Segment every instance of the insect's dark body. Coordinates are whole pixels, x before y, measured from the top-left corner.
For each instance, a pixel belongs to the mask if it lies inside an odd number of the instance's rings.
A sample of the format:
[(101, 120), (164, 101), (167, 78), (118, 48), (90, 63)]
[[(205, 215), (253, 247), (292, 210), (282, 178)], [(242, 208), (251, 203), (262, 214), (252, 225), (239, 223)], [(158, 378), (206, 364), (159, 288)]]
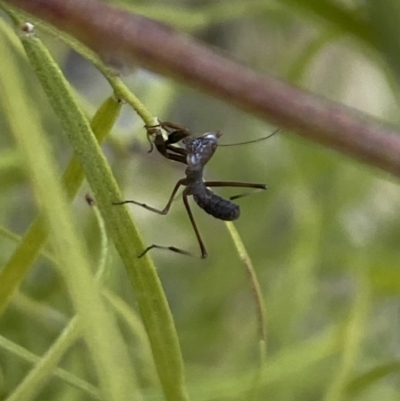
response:
[(209, 214), (216, 218), (226, 221), (233, 221), (240, 217), (240, 207), (232, 202), (221, 197), (205, 186), (202, 176), (203, 174), (203, 169), (199, 170), (194, 170), (189, 167), (186, 170), (186, 187), (184, 191), (186, 196), (192, 195), (194, 200), (199, 207)]
[[(209, 132), (197, 137), (193, 136), (187, 128), (168, 122), (161, 123), (147, 128), (147, 135), (151, 145), (151, 152), (154, 145), (160, 154), (169, 159), (182, 163), (187, 166), (185, 173), (186, 177), (177, 182), (165, 208), (160, 210), (144, 204), (131, 200), (115, 203), (118, 204), (133, 203), (156, 213), (164, 215), (168, 213), (177, 192), (181, 186), (186, 187), (181, 195), (199, 244), (202, 258), (207, 257), (207, 253), (196, 224), (187, 198), (192, 195), (197, 205), (207, 213), (218, 219), (229, 221), (238, 219), (240, 215), (240, 210), (239, 206), (230, 201), (221, 197), (213, 192), (209, 187), (240, 187), (266, 189), (266, 184), (233, 182), (227, 181), (203, 181), (204, 167), (213, 155), (217, 147), (218, 139), (222, 134), (218, 132)], [(162, 246), (154, 244), (148, 247), (139, 257), (143, 256), (146, 252), (153, 248), (166, 249), (183, 254), (192, 255), (188, 252), (173, 246)], [(180, 140), (184, 144), (184, 148), (176, 145)], [(162, 129), (166, 130), (168, 134), (165, 139)], [(232, 199), (242, 195), (231, 198)]]
[[(218, 139), (221, 133), (208, 133), (204, 134), (200, 137), (192, 137), (190, 133), (185, 127), (177, 126), (172, 123), (163, 123), (163, 127), (168, 129), (168, 138), (164, 139), (161, 132), (153, 129), (149, 133), (156, 135), (153, 142), (159, 152), (165, 157), (188, 165), (185, 173), (186, 179), (182, 180), (182, 185), (185, 185), (184, 195), (188, 196), (192, 195), (197, 205), (207, 213), (216, 218), (227, 221), (233, 221), (240, 217), (240, 207), (232, 202), (217, 195), (204, 184), (203, 175), (204, 166), (213, 155), (216, 149)], [(182, 140), (185, 145), (185, 149), (173, 145)]]
[(216, 218), (226, 221), (233, 221), (239, 218), (240, 214), (240, 207), (232, 202), (221, 197), (217, 195), (209, 189), (205, 188), (206, 194), (200, 197), (199, 194), (193, 194), (193, 197), (198, 206), (206, 212)]

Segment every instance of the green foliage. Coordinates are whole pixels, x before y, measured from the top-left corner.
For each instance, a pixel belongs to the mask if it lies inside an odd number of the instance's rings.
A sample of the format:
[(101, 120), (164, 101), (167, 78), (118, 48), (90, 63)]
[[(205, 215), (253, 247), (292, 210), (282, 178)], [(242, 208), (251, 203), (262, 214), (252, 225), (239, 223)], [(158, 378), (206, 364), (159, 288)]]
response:
[[(229, 143), (258, 138), (273, 129), (222, 103), (143, 71), (121, 78), (79, 42), (38, 20), (33, 34), (22, 22), (28, 20), (4, 6), (15, 22), (15, 33), (6, 13), (0, 21), (0, 54), (3, 69), (0, 78), (1, 175), (0, 366), (0, 397), (10, 400), (46, 399), (245, 400), (376, 399), (384, 394), (385, 400), (398, 400), (399, 386), (394, 379), (399, 371), (397, 311), (400, 290), (398, 240), (400, 231), (398, 186), (383, 174), (283, 132), (264, 143), (219, 149), (205, 171), (211, 179), (268, 182), (269, 190), (240, 200), (242, 217), (228, 232), (222, 223), (193, 210), (210, 257), (205, 261), (156, 250), (139, 260), (137, 256), (145, 248), (127, 208), (111, 204), (126, 197), (161, 208), (184, 169), (149, 150), (143, 125), (155, 123), (155, 116), (187, 125), (195, 132), (223, 130), (222, 142)], [(396, 86), (398, 26), (388, 17), (395, 14), (395, 2), (271, 1), (214, 2), (196, 8), (190, 4), (152, 4), (117, 0), (118, 5), (202, 35), (258, 69), (268, 71), (322, 94), (398, 123)], [(180, 200), (175, 201), (170, 215), (163, 217), (134, 206), (129, 208), (143, 232), (144, 244), (159, 243), (197, 251), (195, 238)], [(89, 208), (83, 198), (89, 191), (96, 203)], [(88, 62), (71, 53), (71, 48), (82, 55)], [(392, 73), (383, 60), (390, 61)], [(103, 152), (98, 146), (106, 140)], [(157, 261), (157, 272), (150, 257)]]

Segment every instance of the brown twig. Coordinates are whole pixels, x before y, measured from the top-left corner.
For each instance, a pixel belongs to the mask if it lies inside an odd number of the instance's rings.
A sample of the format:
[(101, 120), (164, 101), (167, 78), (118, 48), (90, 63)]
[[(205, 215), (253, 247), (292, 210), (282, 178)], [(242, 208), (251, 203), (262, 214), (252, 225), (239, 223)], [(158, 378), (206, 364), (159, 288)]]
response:
[(106, 60), (133, 62), (162, 74), (168, 75), (185, 82), (280, 126), (295, 130), (298, 134), (352, 156), (400, 177), (400, 132), (393, 128), (383, 125), (371, 117), (356, 110), (320, 97), (264, 74), (258, 73), (225, 57), (193, 39), (158, 22), (111, 7), (97, 0), (7, 0), (7, 2), (39, 17), (74, 36), (98, 53)]

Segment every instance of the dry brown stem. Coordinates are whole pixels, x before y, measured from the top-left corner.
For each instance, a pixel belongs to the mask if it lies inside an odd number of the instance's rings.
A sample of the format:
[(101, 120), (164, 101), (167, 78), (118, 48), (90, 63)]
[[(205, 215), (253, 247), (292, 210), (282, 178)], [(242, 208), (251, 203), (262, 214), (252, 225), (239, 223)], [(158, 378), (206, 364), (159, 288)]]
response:
[(97, 0), (6, 0), (11, 4), (20, 8), (50, 23), (74, 36), (101, 55), (105, 60), (121, 60), (136, 63), (155, 72), (173, 77), (180, 81), (196, 87), (279, 126), (292, 129), (302, 136), (330, 147), (400, 177), (400, 139), (399, 132), (356, 110), (323, 98), (267, 75), (258, 73), (251, 69), (227, 58), (190, 37), (155, 21), (114, 8)]

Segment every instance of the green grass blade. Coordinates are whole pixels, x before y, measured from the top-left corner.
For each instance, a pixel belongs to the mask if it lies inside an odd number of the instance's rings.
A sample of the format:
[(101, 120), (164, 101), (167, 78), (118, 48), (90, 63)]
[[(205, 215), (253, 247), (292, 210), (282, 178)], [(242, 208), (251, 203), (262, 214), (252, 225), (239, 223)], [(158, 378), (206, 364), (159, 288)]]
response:
[[(48, 237), (43, 218), (39, 215), (28, 229), (16, 250), (6, 265), (0, 272), (0, 281), (2, 284), (0, 287), (0, 315), (4, 312), (13, 293), (19, 286), (29, 270), (39, 255)], [(109, 97), (99, 109), (93, 118), (91, 125), (97, 139), (100, 143), (104, 141), (119, 114), (122, 104), (113, 97)], [(84, 180), (84, 172), (77, 158), (73, 157), (65, 171), (63, 178), (63, 184), (69, 199), (73, 199)]]
[(353, 398), (357, 397), (363, 392), (368, 390), (368, 388), (376, 384), (380, 381), (385, 379), (387, 376), (391, 375), (394, 377), (398, 377), (400, 370), (400, 362), (396, 360), (383, 364), (381, 364), (359, 375), (349, 382), (346, 387), (346, 396)]
[(63, 332), (51, 347), (13, 392), (7, 399), (7, 401), (27, 401), (33, 399), (41, 389), (46, 380), (50, 379), (52, 373), (58, 364), (64, 354), (75, 342), (80, 337), (81, 329), (79, 320), (76, 316), (63, 331)]
[[(98, 400), (103, 400), (102, 396), (99, 390), (91, 384), (77, 377), (72, 374), (61, 368), (56, 368), (50, 373), (54, 376), (57, 377), (70, 385), (75, 388)], [(12, 342), (6, 338), (0, 335), (0, 348), (7, 351), (12, 354), (24, 360), (29, 363), (33, 364), (40, 363), (41, 358), (22, 347)]]
[[(40, 361), (35, 366), (13, 392), (7, 401), (26, 401), (32, 399), (37, 394), (44, 384), (51, 376), (52, 371), (56, 368), (61, 359), (68, 350), (81, 336), (81, 328), (82, 324), (78, 316), (75, 316), (68, 324), (54, 343), (47, 351)], [(106, 264), (108, 248), (107, 239), (104, 223), (93, 201), (87, 196), (89, 204), (93, 207), (99, 226), (101, 234), (101, 242), (102, 242), (100, 259), (98, 265), (96, 276), (96, 280), (101, 283), (105, 278), (106, 272)]]
[(33, 66), (52, 105), (62, 123), (77, 157), (81, 162), (110, 235), (127, 269), (136, 292), (139, 307), (150, 341), (158, 373), (167, 399), (173, 401), (187, 400), (187, 396), (184, 384), (183, 364), (177, 336), (170, 310), (154, 266), (148, 257), (138, 259), (138, 255), (143, 248), (143, 244), (126, 208), (113, 206), (113, 202), (119, 201), (121, 197), (118, 187), (107, 163), (84, 115), (74, 99), (68, 84), (46, 49), (40, 41), (32, 35), (25, 35), (22, 40), (30, 61)]
[[(21, 82), (7, 63), (5, 74), (9, 79), (1, 81), (1, 93), (6, 94), (3, 98), (4, 106), (7, 112), (9, 126), (24, 157), (30, 180), (39, 204), (43, 211), (50, 233), (51, 242), (63, 271), (67, 286), (75, 307), (82, 321), (84, 336), (91, 352), (97, 371), (101, 388), (106, 398), (112, 400), (123, 400), (126, 394), (136, 394), (130, 363), (124, 349), (122, 338), (112, 316), (103, 305), (98, 286), (94, 283), (89, 264), (82, 242), (72, 224), (73, 219), (57, 175), (57, 164), (53, 157), (50, 145), (43, 133), (38, 113), (34, 113), (35, 107), (27, 96)], [(28, 43), (35, 40), (27, 31), (29, 27), (26, 24), (21, 32), (23, 42), (29, 49)], [(44, 70), (39, 68), (38, 75), (45, 74)], [(22, 112), (25, 118), (19, 117)], [(70, 116), (68, 112), (64, 117)]]
[(355, 291), (355, 298), (350, 315), (343, 331), (341, 342), (343, 348), (341, 362), (331, 384), (330, 385), (324, 399), (326, 401), (339, 401), (345, 398), (345, 392), (348, 381), (356, 364), (357, 359), (361, 349), (362, 341), (366, 334), (366, 324), (369, 311), (370, 301), (370, 291), (368, 279), (364, 273), (365, 267), (368, 262), (363, 255), (358, 262), (353, 260), (353, 266), (355, 265), (358, 275), (358, 285)]
[(256, 313), (258, 318), (259, 352), (259, 368), (256, 372), (253, 380), (252, 393), (250, 397), (251, 400), (258, 400), (262, 381), (262, 371), (264, 366), (266, 354), (267, 346), (266, 316), (265, 303), (262, 292), (261, 287), (251, 260), (239, 235), (233, 223), (231, 222), (226, 222), (226, 225), (234, 243), (249, 279), (249, 280), (254, 297), (256, 309)]
[(266, 343), (267, 334), (266, 331), (266, 317), (265, 304), (262, 293), (261, 287), (259, 283), (258, 279), (250, 258), (238, 233), (235, 227), (232, 222), (227, 222), (226, 225), (235, 245), (236, 249), (248, 275), (249, 279), (252, 289), (254, 295), (258, 319), (259, 339), (265, 343)]

